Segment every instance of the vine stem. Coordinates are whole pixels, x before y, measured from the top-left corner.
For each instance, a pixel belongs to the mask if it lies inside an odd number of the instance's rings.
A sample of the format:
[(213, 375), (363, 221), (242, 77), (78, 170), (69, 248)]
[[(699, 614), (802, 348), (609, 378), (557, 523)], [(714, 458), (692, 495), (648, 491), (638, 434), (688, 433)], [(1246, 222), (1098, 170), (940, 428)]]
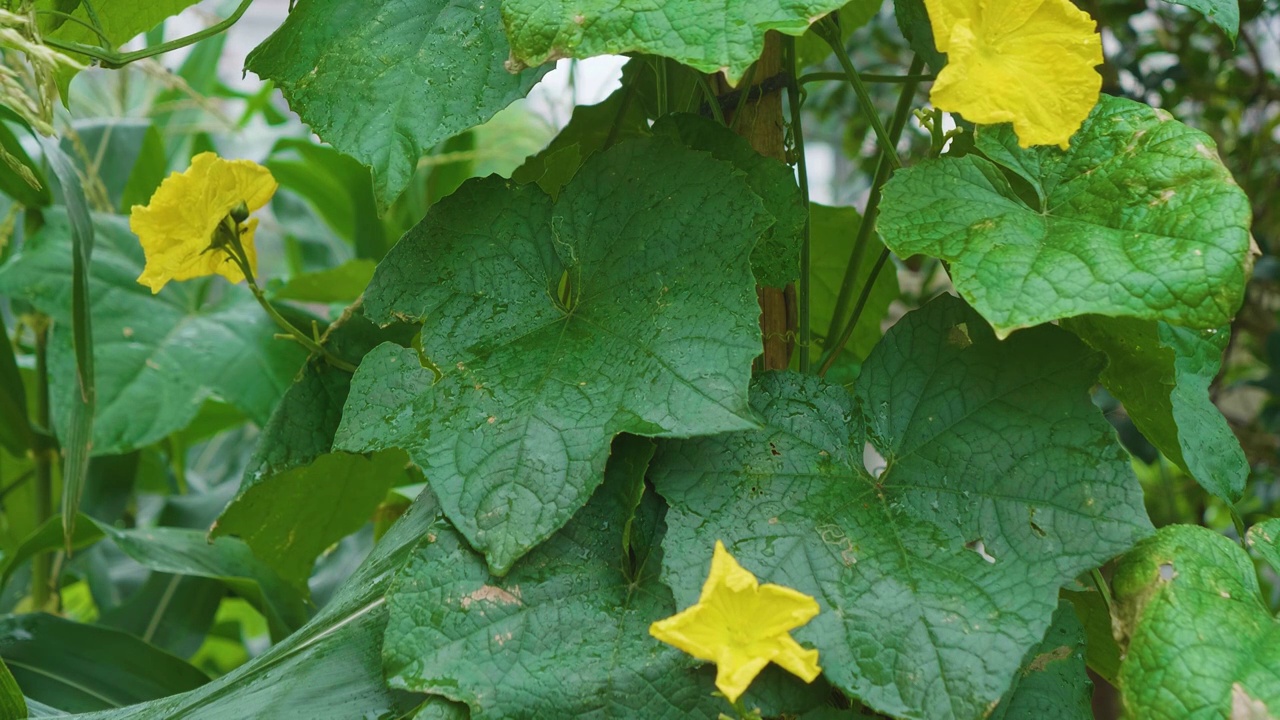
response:
[(1099, 569), (1093, 568), (1090, 572), (1091, 576), (1096, 588), (1100, 594), (1109, 616), (1113, 615), (1112, 608), (1113, 603), (1109, 585), (1103, 577)]
[[(921, 74), (917, 73), (901, 75), (862, 73), (861, 78), (865, 83), (882, 84), (894, 84), (917, 83), (923, 81), (932, 81), (936, 79), (936, 74)], [(848, 77), (844, 72), (817, 72), (801, 75), (798, 79), (798, 83), (802, 85), (822, 81), (847, 81)]]
[(119, 68), (134, 62), (188, 46), (224, 31), (236, 23), (248, 9), (253, 0), (243, 0), (232, 14), (225, 19), (198, 32), (150, 47), (127, 53), (119, 53), (104, 47), (88, 45), (83, 43), (62, 41), (55, 38), (44, 38), (44, 44), (62, 51), (81, 54), (96, 60), (103, 68)]
[(877, 278), (890, 257), (890, 252), (886, 247), (878, 257), (862, 289), (849, 322), (847, 323), (838, 340), (828, 353), (818, 372), (819, 376), (825, 376), (832, 366), (851, 337), (868, 300)]
[[(843, 45), (838, 27), (829, 15), (814, 26), (816, 33), (831, 46), (847, 78), (854, 90), (863, 111), (872, 127), (882, 151), (887, 157), (893, 170), (901, 168), (902, 164), (896, 149), (896, 143), (892, 141), (877, 112), (872, 98), (861, 76), (853, 65)], [(914, 83), (908, 83), (909, 87), (914, 88)]]
[[(829, 325), (825, 336), (828, 356), (826, 361), (838, 354), (843, 345), (832, 345), (831, 337), (851, 335), (853, 331), (846, 326), (848, 332), (840, 331), (838, 323), (848, 310), (862, 255), (874, 229), (883, 185), (888, 179), (891, 170), (887, 154), (882, 147), (868, 198), (846, 268)], [(912, 103), (918, 82), (909, 82), (903, 86), (889, 128), (889, 139), (895, 146), (903, 131), (910, 114)], [(914, 56), (908, 74), (917, 77), (924, 65), (923, 58)], [(856, 323), (856, 314), (850, 324)]]
[(797, 62), (794, 36), (783, 36), (784, 67), (786, 71), (788, 102), (791, 119), (791, 127), (799, 187), (805, 212), (805, 217), (801, 245), (797, 308), (798, 322), (798, 365), (800, 373), (810, 372), (810, 347), (812, 342), (811, 313), (811, 247), (810, 196), (803, 136), (801, 90), (796, 78)]
[(264, 292), (258, 284), (240, 239), (239, 223), (229, 215), (219, 227), (218, 232), (225, 232), (229, 242), (226, 250), (245, 276), (246, 282), (258, 303), (275, 323), (285, 331), (288, 338), (297, 342), (314, 355), (320, 356), (329, 364), (340, 369), (355, 374), (356, 366), (332, 354), (317, 339), (307, 335), (282, 315), (266, 297)]

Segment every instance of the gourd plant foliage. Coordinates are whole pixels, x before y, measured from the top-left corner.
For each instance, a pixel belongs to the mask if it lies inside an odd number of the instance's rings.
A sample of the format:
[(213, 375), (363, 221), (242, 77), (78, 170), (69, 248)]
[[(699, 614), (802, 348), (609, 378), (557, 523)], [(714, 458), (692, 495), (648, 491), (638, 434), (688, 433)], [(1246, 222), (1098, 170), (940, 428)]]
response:
[[(27, 517), (7, 501), (2, 573), (11, 614), (0, 619), (0, 705), (12, 718), (66, 712), (95, 718), (702, 717), (1088, 718), (1086, 659), (1134, 717), (1280, 717), (1274, 625), (1246, 550), (1206, 528), (1152, 528), (1129, 456), (1091, 397), (1103, 385), (1158, 451), (1228, 506), (1242, 496), (1250, 467), (1209, 393), (1253, 264), (1249, 204), (1207, 135), (1144, 103), (1073, 84), (1055, 105), (1028, 80), (1061, 52), (1091, 73), (1094, 36), (992, 37), (1009, 17), (1051, 24), (1076, 12), (1067, 2), (894, 2), (897, 24), (920, 59), (888, 79), (904, 88), (894, 116), (882, 116), (842, 41), (876, 10), (862, 0), (457, 3), (445, 0), (302, 0), (246, 62), (331, 149), (295, 143), (273, 165), (289, 185), (315, 167), (332, 181), (321, 214), (345, 217), (358, 257), (274, 295), (214, 278), (171, 284), (154, 296), (135, 282), (148, 257), (119, 211), (146, 198), (164, 172), (127, 172), (107, 206), (86, 206), (86, 173), (46, 139), (34, 156), (17, 136), (53, 129), (30, 109), (5, 114), (3, 189), (26, 231), (0, 267), (0, 293), (24, 330), (0, 348), (0, 462), (40, 481)], [(697, 603), (718, 541), (751, 574), (814, 599), (819, 613), (790, 632), (822, 667), (810, 684), (771, 666), (736, 703), (713, 668), (650, 635), (650, 625)], [(394, 224), (417, 185), (419, 159), (524, 97), (557, 59), (628, 54), (622, 87), (598, 106), (578, 108), (554, 141), (504, 176), (466, 179), (406, 228)], [(865, 213), (809, 203), (800, 69), (826, 56), (851, 86), (880, 153)], [(249, 420), (261, 428), (238, 490), (196, 505), (171, 497), (154, 528), (101, 500), (110, 478), (159, 443), (180, 447)], [(38, 1), (9, 18), (37, 70), (67, 80), (78, 57), (118, 66), (147, 55), (109, 48), (191, 3), (156, 3), (154, 18), (117, 3)], [(58, 617), (80, 553), (120, 553), (147, 569), (187, 616), (138, 625), (124, 604), (91, 624)], [(272, 647), (215, 680), (187, 662), (229, 592), (268, 618)], [(899, 157), (897, 139), (928, 82), (961, 123), (951, 132), (928, 110), (929, 153)], [(338, 589), (321, 591), (332, 553), (377, 514), (378, 544)], [(951, 283), (887, 318), (911, 258), (941, 260)], [(1026, 87), (997, 91), (952, 32), (961, 24)], [(1240, 14), (1231, 0), (1186, 3), (1233, 37)], [(364, 289), (337, 317), (283, 299), (332, 301), (330, 283)], [(1274, 522), (1248, 529), (1248, 546), (1280, 572)], [(34, 45), (69, 53), (63, 66), (41, 66)], [(1060, 144), (1032, 145), (1025, 138), (1067, 127)], [(89, 577), (96, 604), (108, 581)]]

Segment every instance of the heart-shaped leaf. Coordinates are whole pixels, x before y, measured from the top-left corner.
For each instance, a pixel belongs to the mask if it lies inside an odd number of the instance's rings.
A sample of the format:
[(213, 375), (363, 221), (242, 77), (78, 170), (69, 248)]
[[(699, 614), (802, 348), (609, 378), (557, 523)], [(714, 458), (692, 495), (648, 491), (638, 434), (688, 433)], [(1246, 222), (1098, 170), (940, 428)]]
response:
[(798, 374), (768, 374), (757, 380), (752, 404), (767, 424), (764, 430), (660, 444), (649, 476), (668, 501), (665, 573), (681, 606), (696, 598), (703, 575), (699, 551), (720, 539), (744, 564), (818, 599), (823, 612), (794, 635), (818, 647), (826, 678), (879, 713), (932, 720), (983, 718), (1006, 692), (1025, 654), (1045, 636), (1063, 583), (1116, 555), (1150, 530), (1137, 483), (1112, 430), (1088, 397), (1103, 358), (1057, 327), (1038, 327), (999, 343), (980, 316), (946, 295), (899, 321), (865, 362), (853, 397), (840, 387)]
[[(956, 289), (1004, 336), (1014, 330), (1057, 319), (1087, 314), (1135, 317), (1206, 329), (1226, 325), (1241, 302), (1250, 265), (1250, 204), (1219, 158), (1211, 137), (1174, 120), (1167, 112), (1125, 99), (1103, 96), (1065, 151), (1052, 147), (1020, 148), (1010, 125), (978, 129), (977, 146), (990, 160), (975, 155), (926, 161), (896, 174), (884, 189), (878, 225), (887, 245), (901, 257), (922, 253), (947, 260)], [(1001, 171), (1001, 165), (1027, 186), (1020, 192)]]
[(651, 436), (686, 436), (754, 427), (746, 397), (751, 361), (760, 352), (757, 304), (748, 256), (772, 219), (733, 166), (659, 138), (626, 142), (592, 157), (553, 203), (536, 185), (516, 186), (497, 177), (468, 182), (438, 206), (383, 259), (366, 294), (366, 312), (375, 322), (422, 321), (421, 352), (385, 344), (371, 351), (356, 373), (334, 448), (356, 453), (400, 446), (423, 469), (447, 516), (498, 574), (566, 522), (600, 484), (612, 437), (622, 432)]
[[(1180, 720), (1191, 717), (1230, 720), (1276, 717), (1280, 712), (1280, 625), (1270, 613), (1261, 594), (1253, 561), (1236, 543), (1213, 531), (1199, 526), (1175, 525), (1166, 527), (1125, 556), (1115, 569), (1116, 631), (1125, 652), (1118, 679), (1123, 704), (1135, 716), (1157, 720)], [(1279, 523), (1274, 520), (1249, 530), (1250, 544), (1274, 547)]]

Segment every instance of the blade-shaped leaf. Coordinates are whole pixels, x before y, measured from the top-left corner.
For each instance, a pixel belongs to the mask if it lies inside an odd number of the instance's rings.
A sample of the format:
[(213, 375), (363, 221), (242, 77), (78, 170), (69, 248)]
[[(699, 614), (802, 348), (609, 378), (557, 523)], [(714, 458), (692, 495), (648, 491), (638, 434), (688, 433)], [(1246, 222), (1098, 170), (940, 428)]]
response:
[(509, 53), (499, 14), (499, 2), (478, 3), (455, 0), (372, 0), (354, 4), (346, 0), (301, 0), (278, 30), (249, 55), (245, 67), (279, 87), (295, 112), (324, 140), (372, 169), (376, 196), (384, 211), (407, 185), (419, 159), (441, 141), (481, 123), (529, 91), (547, 70), (510, 73), (503, 67)]
[(273, 639), (280, 640), (305, 623), (307, 616), (305, 599), (299, 591), (288, 584), (254, 555), (247, 545), (235, 538), (221, 538), (209, 543), (204, 532), (182, 528), (162, 527), (123, 531), (103, 526), (116, 545), (134, 560), (152, 570), (164, 573), (212, 578), (222, 582), (252, 604), (267, 618)]
[[(1152, 720), (1270, 718), (1280, 714), (1280, 625), (1268, 610), (1259, 588), (1255, 567), (1246, 553), (1230, 540), (1207, 528), (1172, 524), (1138, 546), (1118, 563), (1113, 580), (1116, 603), (1116, 632), (1125, 651), (1117, 680), (1123, 704), (1131, 712)], [(1251, 530), (1251, 540), (1258, 544), (1273, 543), (1274, 530), (1259, 536)]]
[(28, 707), (22, 692), (8, 667), (0, 659), (0, 717), (18, 719), (28, 717)]
[[(219, 300), (199, 301), (204, 281), (172, 284), (156, 295), (135, 281), (143, 266), (142, 248), (122, 217), (96, 216), (94, 220), (100, 240), (91, 274), (96, 301), (93, 305), (98, 411), (93, 447), (94, 454), (117, 454), (148, 445), (186, 426), (197, 414), (205, 398), (214, 393), (264, 424), (306, 355), (295, 343), (274, 339), (279, 330), (243, 287), (226, 287)], [(0, 270), (0, 290), (28, 301), (59, 322), (69, 318), (67, 299), (71, 296), (69, 239), (70, 231), (65, 216), (48, 213), (46, 229)], [(65, 427), (75, 396), (68, 337), (56, 332), (51, 343), (50, 369), (56, 426)]]
[[(1063, 582), (1123, 551), (1150, 529), (1136, 481), (1110, 427), (1088, 397), (1102, 358), (1056, 327), (1036, 328), (999, 343), (978, 315), (946, 295), (900, 320), (868, 358), (857, 381), (856, 397), (816, 378), (787, 373), (765, 375), (757, 381), (752, 404), (768, 425), (761, 431), (661, 443), (649, 475), (669, 502), (665, 573), (681, 605), (696, 598), (705, 571), (700, 560), (718, 538), (746, 565), (818, 599), (823, 612), (794, 635), (818, 647), (826, 677), (873, 709), (899, 717), (935, 720), (982, 718), (1008, 688), (1021, 659), (1045, 635)], [(882, 473), (864, 469), (864, 451), (868, 445), (884, 460)]]
[(139, 590), (119, 605), (103, 613), (98, 624), (128, 632), (149, 644), (183, 658), (190, 658), (201, 646), (213, 622), (220, 602), (226, 594), (226, 588), (219, 581), (206, 577), (152, 572)]
[(0, 316), (0, 446), (14, 456), (22, 456), (32, 447), (33, 435), (29, 420), (25, 388), (17, 364), (9, 334), (3, 316)]
[[(896, 174), (885, 187), (878, 225), (887, 245), (901, 257), (922, 253), (948, 260), (955, 287), (1002, 335), (1051, 320), (1087, 314), (1136, 317), (1207, 329), (1226, 325), (1241, 302), (1251, 261), (1249, 228), (1251, 216), (1248, 200), (1221, 162), (1211, 137), (1176, 121), (1164, 111), (1125, 99), (1103, 96), (1066, 151), (1051, 147), (1021, 149), (1010, 125), (979, 129), (976, 145), (991, 161), (975, 155), (926, 161)], [(1037, 199), (1032, 204), (1020, 197), (998, 166), (1028, 182)]]
[(517, 66), (534, 66), (564, 57), (584, 58), (597, 55), (639, 52), (668, 57), (706, 73), (724, 72), (731, 83), (736, 84), (751, 63), (761, 56), (766, 31), (773, 30), (790, 35), (800, 35), (824, 15), (841, 7), (846, 0), (689, 0), (653, 0), (643, 3), (620, 3), (614, 0), (505, 0), (501, 3), (502, 15), (512, 47), (511, 56)]
[(1130, 418), (1150, 442), (1200, 483), (1205, 489), (1230, 503), (1239, 499), (1251, 470), (1240, 444), (1226, 420), (1210, 398), (1209, 389), (1220, 368), (1222, 357), (1230, 336), (1229, 328), (1199, 330), (1137, 319), (1087, 316), (1066, 320), (1061, 325), (1080, 336), (1086, 343), (1106, 353), (1110, 361), (1100, 380), (1123, 405)]
[(534, 185), (514, 186), (496, 177), (470, 182), (439, 204), (380, 264), (366, 296), (367, 314), (376, 322), (423, 320), (422, 353), (385, 344), (368, 354), (355, 375), (334, 448), (356, 453), (401, 446), (424, 471), (448, 516), (498, 575), (564, 523), (588, 499), (602, 477), (611, 439), (621, 432), (650, 436), (683, 436), (753, 427), (745, 395), (751, 360), (760, 352), (757, 302), (747, 256), (770, 220), (756, 196), (731, 165), (660, 139), (628, 141), (592, 157), (554, 203)]
[(387, 619), (384, 594), (394, 572), (407, 561), (415, 545), (440, 514), (430, 493), (424, 493), (390, 530), (359, 569), (332, 600), (307, 625), (250, 662), (196, 690), (138, 706), (86, 716), (81, 720), (216, 720), (231, 718), (271, 718), (275, 720), (345, 720), (367, 717), (401, 717), (418, 705), (422, 698), (388, 690), (382, 672), (380, 650)]
[[(713, 696), (712, 670), (649, 636), (649, 624), (676, 612), (670, 590), (659, 581), (662, 503), (651, 492), (641, 496), (638, 506), (631, 502), (636, 463), (649, 453), (643, 444), (620, 440), (622, 463), (610, 463), (608, 476), (590, 500), (564, 528), (521, 560), (505, 578), (491, 576), (484, 561), (445, 520), (432, 527), (410, 561), (397, 575), (388, 594), (389, 620), (382, 653), (391, 686), (442, 695), (470, 706), (472, 718), (606, 717), (657, 720), (681, 718), (716, 718), (729, 708), (722, 698)], [(808, 687), (774, 669), (762, 677), (742, 701), (747, 708), (763, 705), (770, 716), (781, 710), (770, 703), (781, 687), (790, 687), (786, 712), (799, 712), (823, 703), (828, 690), (821, 681)], [(629, 554), (623, 546), (627, 537), (636, 540)]]
[(209, 681), (206, 675), (180, 659), (155, 648), (128, 634), (102, 627), (78, 623), (48, 614), (36, 614), (0, 616), (0, 657), (9, 668), (26, 696), (68, 712), (83, 712), (120, 707), (193, 689)]

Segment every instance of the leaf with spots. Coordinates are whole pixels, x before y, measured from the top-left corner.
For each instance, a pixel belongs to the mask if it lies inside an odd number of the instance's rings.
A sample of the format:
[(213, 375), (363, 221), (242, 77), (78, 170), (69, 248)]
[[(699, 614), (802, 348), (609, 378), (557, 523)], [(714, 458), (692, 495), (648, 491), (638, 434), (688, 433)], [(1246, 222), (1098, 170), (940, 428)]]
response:
[[(793, 635), (818, 648), (827, 680), (879, 713), (924, 720), (983, 718), (1006, 693), (1025, 654), (1042, 640), (1053, 616), (1062, 583), (1124, 551), (1150, 530), (1138, 485), (1111, 428), (1088, 398), (1103, 358), (1057, 327), (1034, 328), (1000, 343), (977, 314), (946, 295), (899, 321), (864, 363), (854, 394), (810, 376), (769, 373), (755, 383), (752, 405), (767, 425), (763, 430), (660, 443), (649, 474), (658, 492), (669, 500), (664, 572), (681, 606), (695, 599), (703, 577), (700, 550), (719, 539), (749, 568), (818, 599), (823, 612)], [(863, 468), (868, 446), (884, 459), (884, 471), (875, 475)]]
[(502, 15), (512, 47), (512, 58), (514, 66), (535, 66), (561, 58), (584, 58), (600, 55), (639, 52), (671, 58), (705, 73), (724, 72), (731, 83), (736, 84), (747, 69), (763, 52), (765, 32), (773, 30), (792, 36), (803, 35), (812, 23), (842, 6), (846, 0), (654, 0), (643, 3), (625, 3), (608, 0), (502, 0)]
[(365, 296), (367, 315), (376, 322), (422, 321), (421, 353), (385, 343), (366, 356), (355, 376), (334, 447), (352, 453), (402, 447), (423, 471), (451, 521), (499, 575), (563, 524), (584, 504), (601, 481), (612, 437), (623, 432), (649, 436), (688, 436), (754, 427), (746, 397), (751, 361), (760, 352), (757, 303), (748, 255), (773, 220), (734, 166), (663, 139), (632, 140), (592, 156), (554, 202), (535, 185), (517, 186), (495, 177), (470, 181), (438, 206), (383, 259)]
[[(1172, 524), (1142, 543), (1118, 563), (1112, 580), (1116, 603), (1115, 628), (1125, 652), (1118, 678), (1121, 700), (1132, 715), (1152, 720), (1216, 719), (1225, 720), (1265, 719), (1280, 716), (1280, 625), (1265, 604), (1252, 560), (1236, 543), (1207, 528)], [(1254, 526), (1248, 534), (1250, 544), (1274, 548), (1277, 520)]]
[(1208, 491), (1229, 503), (1238, 500), (1243, 492), (1250, 469), (1242, 447), (1227, 422), (1210, 397), (1209, 388), (1218, 373), (1230, 335), (1229, 327), (1201, 330), (1136, 319), (1087, 316), (1065, 320), (1061, 325), (1080, 336), (1087, 344), (1108, 354), (1109, 364), (1099, 379), (1119, 401), (1144, 437)]
[(1086, 671), (1085, 656), (1085, 631), (1070, 603), (1062, 600), (1042, 641), (1028, 652), (1006, 696), (989, 716), (989, 720), (1092, 720), (1094, 716), (1091, 703), (1093, 687)]
[(1225, 326), (1241, 303), (1251, 263), (1250, 203), (1222, 163), (1209, 136), (1172, 119), (1168, 113), (1125, 99), (1103, 96), (1066, 151), (1052, 147), (1020, 148), (1010, 125), (983, 127), (977, 133), (977, 148), (991, 160), (975, 155), (926, 161), (895, 174), (885, 188), (877, 226), (888, 246), (901, 257), (921, 253), (947, 260), (956, 289), (1004, 336), (1015, 330), (1058, 319), (1087, 314), (1133, 317), (1204, 329)]
[[(437, 694), (468, 705), (475, 720), (589, 717), (645, 720), (714, 719), (731, 708), (714, 694), (714, 669), (649, 636), (649, 624), (676, 612), (671, 592), (659, 579), (663, 503), (650, 491), (633, 504), (634, 466), (652, 451), (645, 441), (620, 443), (621, 463), (611, 461), (606, 480), (567, 525), (519, 561), (504, 578), (491, 575), (484, 561), (446, 521), (438, 522), (393, 581), (387, 599), (389, 618), (383, 648), (385, 670), (392, 688)], [(771, 716), (783, 710), (793, 714), (823, 705), (830, 688), (821, 681), (807, 686), (775, 668), (761, 676), (742, 700), (747, 707), (760, 707)], [(710, 559), (709, 547), (699, 557), (703, 566)]]
[(248, 56), (245, 66), (265, 80), (275, 81), (292, 108), (322, 139), (371, 168), (379, 207), (384, 211), (406, 188), (419, 160), (437, 144), (466, 129), (480, 124), (514, 101), (525, 96), (547, 69), (511, 74), (503, 67), (509, 53), (497, 2), (474, 2), (459, 0), (300, 0), (283, 25)]
[[(279, 329), (254, 301), (248, 289), (214, 278), (171, 284), (156, 295), (136, 281), (144, 265), (141, 245), (128, 229), (126, 217), (94, 216), (96, 243), (89, 271), (97, 401), (93, 443), (93, 454), (119, 454), (149, 445), (189, 425), (209, 396), (218, 396), (258, 423), (265, 423), (306, 356), (296, 343), (275, 339)], [(27, 301), (56, 321), (50, 344), (50, 379), (55, 427), (66, 429), (77, 389), (70, 329), (72, 287), (70, 226), (64, 213), (46, 214), (46, 227), (0, 270), (0, 292)]]

